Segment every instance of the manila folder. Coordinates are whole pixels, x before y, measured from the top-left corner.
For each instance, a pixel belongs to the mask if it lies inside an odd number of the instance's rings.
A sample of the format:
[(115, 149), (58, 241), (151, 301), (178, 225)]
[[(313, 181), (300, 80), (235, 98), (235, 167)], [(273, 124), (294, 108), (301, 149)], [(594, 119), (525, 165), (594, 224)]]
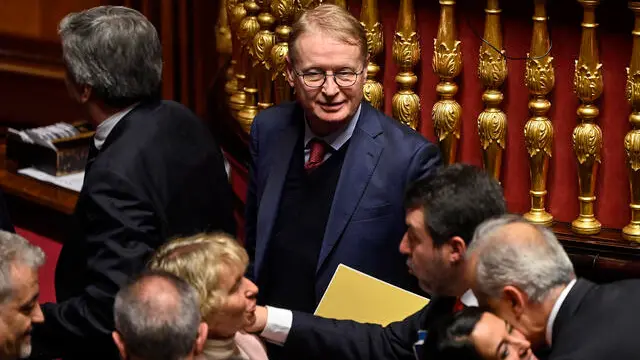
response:
[(430, 300), (380, 280), (340, 263), (314, 314), (326, 318), (352, 320), (363, 323), (373, 323), (385, 326), (392, 322), (402, 320), (425, 306)]

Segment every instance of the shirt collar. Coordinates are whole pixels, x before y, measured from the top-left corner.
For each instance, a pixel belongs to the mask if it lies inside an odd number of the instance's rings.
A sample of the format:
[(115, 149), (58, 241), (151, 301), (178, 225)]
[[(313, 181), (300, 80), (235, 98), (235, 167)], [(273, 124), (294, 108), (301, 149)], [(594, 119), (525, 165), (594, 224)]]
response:
[(460, 300), (465, 306), (470, 307), (477, 307), (479, 304), (477, 299), (471, 289), (468, 289), (460, 298)]
[(568, 295), (570, 291), (575, 284), (577, 279), (573, 279), (563, 290), (560, 294), (555, 303), (550, 314), (547, 322), (546, 331), (546, 341), (549, 346), (553, 345), (552, 344), (552, 335), (554, 323), (560, 309), (564, 301)]
[(96, 131), (94, 138), (94, 144), (97, 149), (100, 150), (104, 143), (107, 137), (120, 120), (130, 112), (139, 103), (136, 103), (112, 115), (104, 121), (97, 126)]
[(323, 137), (317, 136), (313, 133), (306, 120), (306, 115), (304, 120), (305, 126), (304, 143), (305, 149), (311, 139), (316, 138), (322, 140), (328, 144), (335, 151), (339, 150), (351, 137), (355, 129), (357, 123), (360, 116), (362, 104), (360, 104), (356, 112), (352, 118), (349, 123), (344, 129), (340, 131)]

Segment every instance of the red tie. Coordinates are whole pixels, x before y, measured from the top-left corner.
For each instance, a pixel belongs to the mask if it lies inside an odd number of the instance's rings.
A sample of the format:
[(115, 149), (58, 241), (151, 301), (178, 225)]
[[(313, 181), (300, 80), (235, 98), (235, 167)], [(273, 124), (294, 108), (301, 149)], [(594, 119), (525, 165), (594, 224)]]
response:
[(461, 297), (458, 297), (455, 304), (453, 308), (453, 312), (455, 313), (460, 311), (464, 309), (465, 307), (464, 302), (463, 304), (460, 298)]
[(315, 138), (311, 139), (308, 145), (310, 147), (310, 151), (309, 158), (305, 165), (305, 169), (308, 173), (314, 170), (321, 165), (324, 160), (327, 148), (327, 144), (323, 141)]

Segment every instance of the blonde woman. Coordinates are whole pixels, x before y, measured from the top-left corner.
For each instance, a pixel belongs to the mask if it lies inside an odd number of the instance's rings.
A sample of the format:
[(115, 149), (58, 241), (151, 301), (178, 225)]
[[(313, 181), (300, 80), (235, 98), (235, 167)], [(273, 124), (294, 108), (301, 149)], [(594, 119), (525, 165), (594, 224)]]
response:
[(197, 290), (200, 299), (202, 319), (209, 325), (208, 337), (201, 360), (259, 360), (268, 359), (262, 342), (255, 336), (240, 331), (255, 322), (256, 296), (259, 288), (244, 276), (248, 261), (248, 254), (231, 236), (221, 233), (201, 234), (190, 237), (175, 239), (162, 246), (152, 257), (149, 263), (149, 269), (169, 272), (185, 280)]

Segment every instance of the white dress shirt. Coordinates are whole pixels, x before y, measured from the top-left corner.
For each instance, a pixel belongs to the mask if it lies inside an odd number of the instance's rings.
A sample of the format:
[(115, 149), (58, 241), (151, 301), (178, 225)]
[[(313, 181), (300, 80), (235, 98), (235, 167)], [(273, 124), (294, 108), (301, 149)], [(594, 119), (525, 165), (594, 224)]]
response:
[(577, 279), (573, 279), (563, 290), (560, 294), (555, 303), (550, 314), (547, 322), (546, 331), (545, 337), (548, 345), (551, 346), (552, 344), (553, 326), (558, 313), (564, 301), (575, 284)]
[(325, 161), (331, 156), (332, 152), (338, 151), (351, 137), (354, 131), (360, 116), (362, 104), (360, 104), (355, 114), (347, 126), (341, 131), (327, 135), (323, 137), (315, 135), (309, 126), (307, 120), (304, 121), (305, 125), (304, 143), (305, 151), (305, 163), (309, 160), (310, 152), (308, 145), (311, 140), (315, 138), (323, 141), (331, 147), (333, 151), (328, 151), (325, 153), (323, 161)]
[(125, 116), (138, 105), (138, 102), (112, 115), (104, 121), (97, 126), (96, 131), (94, 138), (94, 144), (97, 149), (100, 150), (104, 143), (107, 137), (120, 120)]

